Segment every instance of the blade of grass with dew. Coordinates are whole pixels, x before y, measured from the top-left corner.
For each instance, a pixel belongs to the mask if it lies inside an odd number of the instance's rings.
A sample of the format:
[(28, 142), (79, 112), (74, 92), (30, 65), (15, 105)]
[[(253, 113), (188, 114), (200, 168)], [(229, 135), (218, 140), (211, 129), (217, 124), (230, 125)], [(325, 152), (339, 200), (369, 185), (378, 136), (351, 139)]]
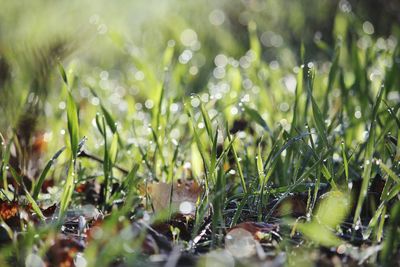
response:
[(158, 135), (157, 134), (155, 130), (151, 127), (151, 130), (154, 142), (156, 145), (157, 150), (162, 162), (163, 166), (163, 167), (167, 167), (165, 157), (163, 151), (163, 146), (160, 144)]
[(73, 159), (76, 159), (78, 150), (79, 138), (79, 129), (78, 114), (76, 106), (72, 95), (70, 91), (68, 91), (67, 106), (67, 115), (68, 127), (70, 138), (71, 150)]
[[(331, 173), (324, 163), (322, 163), (321, 168), (321, 172), (327, 181), (329, 182), (333, 189), (337, 189), (337, 186), (331, 174)], [(308, 147), (308, 151), (313, 155), (315, 160), (319, 159), (319, 155), (317, 151), (316, 147), (313, 140), (311, 132), (309, 130), (310, 136), (309, 134), (311, 146), (310, 148), (307, 144), (306, 147), (307, 149)], [(325, 162), (328, 160), (324, 159), (323, 158), (323, 162)], [(327, 151), (331, 151), (331, 148), (330, 150)], [(303, 139), (302, 140), (305, 142)]]
[[(299, 102), (302, 92), (303, 94), (304, 80), (304, 68), (300, 67), (298, 72), (297, 74), (296, 83), (295, 94), (295, 98), (293, 108), (292, 123), (290, 131), (290, 136), (294, 135), (295, 127), (297, 127), (299, 122), (298, 121), (299, 117), (298, 116), (300, 113), (299, 106)], [(300, 49), (301, 59), (301, 63), (304, 63), (304, 46), (303, 42)]]
[(41, 220), (45, 220), (45, 217), (39, 207), (35, 200), (33, 199), (23, 182), (23, 180), (21, 176), (17, 173), (15, 169), (10, 166), (9, 165), (9, 169), (12, 176), (19, 186), (21, 186), (25, 194), (25, 196), (29, 203), (31, 204), (32, 208), (39, 217)]
[(364, 170), (362, 176), (362, 183), (360, 192), (357, 203), (353, 224), (355, 225), (359, 221), (362, 207), (367, 191), (371, 175), (372, 161), (374, 149), (375, 135), (375, 130), (376, 118), (379, 108), (383, 95), (385, 87), (381, 86), (377, 96), (377, 99), (374, 105), (371, 120), (368, 139), (364, 159)]
[(329, 147), (329, 143), (327, 137), (326, 129), (325, 125), (325, 121), (321, 112), (312, 94), (313, 88), (314, 78), (314, 74), (312, 73), (311, 72), (308, 78), (308, 93), (311, 101), (313, 114), (313, 118), (317, 129), (317, 131), (325, 147), (327, 148)]
[(210, 174), (213, 174), (217, 166), (216, 164), (217, 160), (217, 152), (218, 134), (218, 129), (216, 129), (214, 138), (212, 140), (211, 158), (210, 167)]
[(138, 169), (139, 171), (140, 165), (136, 163), (135, 163), (131, 170), (125, 178), (124, 177), (123, 184), (123, 188), (129, 192), (133, 188), (135, 187), (138, 181), (137, 175)]
[(205, 181), (206, 190), (208, 191), (209, 187), (209, 183), (208, 172), (210, 168), (209, 163), (209, 162), (206, 158), (206, 154), (204, 149), (197, 131), (194, 124), (193, 125), (193, 131), (197, 147), (197, 149), (201, 157), (203, 164), (204, 167)]
[(111, 174), (110, 171), (111, 167), (111, 163), (109, 150), (110, 148), (108, 144), (105, 118), (106, 117), (102, 116), (102, 124), (99, 126), (102, 126), (102, 131), (104, 132), (104, 136), (103, 137), (104, 141), (103, 170), (104, 179), (103, 196), (104, 203), (103, 204), (103, 208), (105, 208), (107, 204), (108, 200), (109, 192), (109, 182)]
[(258, 112), (257, 110), (251, 108), (246, 105), (244, 105), (244, 109), (246, 113), (247, 114), (249, 115), (251, 119), (252, 119), (258, 124), (266, 131), (272, 135), (272, 133), (270, 129), (265, 121), (262, 117)]
[[(299, 127), (299, 117), (300, 111), (299, 104), (300, 98), (303, 92), (304, 82), (304, 68), (300, 67), (298, 71), (296, 80), (295, 97), (293, 107), (292, 116), (292, 120), (290, 129), (289, 136), (294, 136), (296, 131), (297, 127)], [(285, 157), (284, 164), (284, 169), (287, 170), (290, 168), (291, 160), (292, 157), (294, 152), (293, 151), (294, 148), (291, 147), (285, 151), (287, 151), (287, 157)], [(305, 64), (304, 63), (304, 54), (305, 52), (304, 45), (302, 42), (300, 49), (300, 57), (301, 63)]]
[(230, 150), (233, 145), (233, 144), (237, 137), (235, 135), (234, 138), (231, 139), (226, 147), (222, 152), (220, 156), (218, 158), (215, 165), (216, 167), (221, 165), (220, 164), (224, 161), (226, 155), (228, 154)]
[[(206, 129), (207, 132), (210, 139), (212, 140), (214, 136), (213, 134), (212, 125), (209, 115), (205, 108), (203, 103), (201, 103), (200, 106), (201, 112)], [(200, 98), (199, 100), (201, 101)]]
[[(5, 150), (2, 151), (2, 159), (1, 172), (2, 176), (3, 188), (5, 192), (5, 194), (7, 194), (9, 193), (7, 177), (7, 170), (9, 162), (10, 156), (10, 151), (12, 142), (10, 141), (5, 146)], [(4, 138), (2, 142), (5, 144)], [(3, 147), (2, 148), (3, 150)]]
[(345, 148), (345, 144), (343, 140), (341, 143), (342, 156), (343, 158), (344, 169), (346, 180), (346, 184), (348, 184), (349, 180), (349, 166), (347, 157)]
[[(240, 180), (243, 190), (244, 193), (247, 193), (247, 188), (245, 180), (242, 169), (240, 162), (238, 158), (237, 153), (235, 149), (234, 144), (232, 144), (231, 149), (233, 153), (234, 157), (234, 158), (238, 172)], [(232, 139), (227, 129), (227, 133), (227, 134), (229, 142), (232, 142)], [(230, 128), (226, 128), (228, 129)]]
[(170, 46), (168, 45), (163, 54), (163, 65), (164, 69), (163, 74), (163, 80), (161, 84), (160, 82), (159, 88), (160, 86), (160, 90), (157, 107), (158, 108), (154, 109), (156, 121), (155, 128), (159, 135), (158, 130), (160, 126), (161, 121), (160, 123), (162, 113), (162, 109), (163, 101), (165, 97), (165, 91), (168, 84), (169, 83), (170, 67), (171, 66), (174, 53), (174, 46)]
[(176, 163), (178, 156), (179, 149), (179, 145), (176, 145), (173, 156), (170, 161), (168, 170), (167, 174), (168, 174), (167, 178), (167, 182), (169, 183), (173, 182), (174, 178), (174, 169), (176, 165)]
[(203, 196), (203, 197), (198, 199), (196, 206), (196, 211), (195, 222), (192, 233), (191, 235), (194, 242), (196, 243), (196, 238), (202, 225), (204, 224), (205, 218), (210, 207), (210, 204), (208, 200), (208, 193), (206, 192)]
[[(223, 210), (225, 199), (225, 195), (226, 179), (225, 174), (223, 168), (219, 168), (218, 172), (217, 170), (215, 181), (216, 179), (215, 186), (213, 189), (213, 207), (214, 209), (212, 223), (212, 242), (213, 246), (215, 244), (215, 240), (218, 229), (224, 228)], [(220, 241), (222, 240), (217, 240)]]
[(62, 77), (66, 87), (67, 93), (67, 119), (68, 129), (70, 137), (70, 141), (72, 156), (75, 160), (76, 159), (78, 151), (79, 137), (79, 126), (78, 113), (76, 105), (73, 97), (71, 92), (69, 88), (67, 77), (64, 69), (61, 63), (58, 64), (59, 70), (59, 71)]
[(390, 222), (386, 235), (386, 239), (383, 244), (383, 248), (381, 253), (382, 261), (382, 266), (394, 266), (395, 260), (397, 257), (395, 256), (397, 251), (397, 246), (396, 246), (398, 234), (398, 226), (400, 222), (400, 203), (396, 203), (392, 209), (391, 210), (390, 218)]
[(394, 120), (396, 123), (398, 128), (400, 129), (400, 119), (396, 116), (396, 112), (393, 108), (389, 106), (387, 102), (383, 99), (382, 100), (383, 102), (387, 108), (387, 110), (390, 115)]
[(398, 184), (400, 184), (400, 177), (397, 176), (387, 165), (380, 161), (379, 164), (380, 167), (382, 171), (386, 173), (391, 179)]
[(62, 78), (64, 83), (67, 85), (68, 85), (68, 81), (66, 73), (64, 68), (62, 64), (60, 63), (62, 62), (58, 62), (58, 69)]
[(373, 231), (376, 227), (378, 223), (379, 218), (381, 218), (382, 221), (382, 217), (381, 216), (386, 204), (386, 201), (382, 201), (378, 208), (376, 210), (373, 216), (369, 222), (367, 228), (362, 234), (363, 234), (363, 238), (369, 238)]
[[(310, 133), (304, 132), (298, 135), (287, 140), (285, 144), (279, 148), (278, 147), (276, 143), (274, 146), (274, 148), (278, 150), (276, 153), (270, 153), (270, 154), (267, 159), (264, 163), (264, 172), (267, 173), (268, 173), (266, 170), (268, 166), (268, 164), (272, 164), (281, 154), (283, 151), (287, 149), (295, 143), (302, 140), (303, 137), (310, 135)], [(274, 149), (271, 150), (274, 151)]]
[(102, 116), (98, 113), (97, 112), (95, 117), (96, 125), (96, 126), (102, 136), (104, 137), (105, 133), (103, 129), (104, 127), (104, 125), (102, 125), (103, 120), (103, 116)]
[[(79, 128), (78, 111), (73, 97), (71, 92), (68, 87), (68, 83), (66, 79), (64, 81), (66, 85), (67, 93), (67, 120), (68, 128), (70, 139), (70, 143), (71, 157), (67, 176), (61, 197), (60, 204), (59, 218), (62, 219), (70, 203), (74, 187), (75, 168), (79, 146)], [(59, 67), (61, 70), (61, 74), (65, 76), (65, 71), (60, 63)]]
[(74, 178), (75, 174), (74, 165), (74, 161), (70, 159), (70, 165), (69, 163), (68, 171), (65, 183), (63, 187), (63, 191), (61, 195), (59, 217), (61, 219), (63, 218), (68, 208), (71, 201), (72, 196), (74, 188)]
[(259, 183), (262, 188), (266, 183), (267, 181), (265, 180), (266, 176), (264, 172), (263, 163), (263, 161), (261, 151), (261, 140), (257, 147), (257, 151), (256, 164), (258, 173)]
[(330, 68), (328, 76), (328, 82), (327, 89), (326, 89), (324, 102), (323, 109), (323, 113), (324, 117), (326, 117), (329, 109), (329, 95), (333, 88), (333, 87), (338, 70), (339, 66), (340, 51), (341, 45), (341, 41), (337, 39), (337, 42), (334, 53), (331, 67)]
[(200, 136), (197, 130), (196, 126), (196, 122), (194, 121), (194, 117), (190, 111), (188, 111), (188, 115), (191, 119), (192, 117), (192, 127), (194, 136), (197, 146), (197, 147), (202, 159), (205, 166), (205, 171), (208, 170), (209, 170), (209, 161), (208, 161), (206, 156), (207, 154), (201, 141)]
[(377, 228), (376, 238), (377, 242), (381, 242), (383, 238), (384, 227), (386, 219), (387, 211), (387, 206), (384, 206), (383, 211), (381, 213), (381, 218), (379, 224)]
[(32, 195), (33, 199), (37, 200), (38, 197), (42, 186), (45, 179), (50, 169), (53, 165), (57, 159), (62, 153), (65, 149), (65, 147), (64, 147), (60, 149), (59, 149), (48, 162), (40, 175), (38, 180), (34, 186), (33, 194)]
[(260, 221), (262, 218), (263, 213), (262, 212), (262, 208), (264, 205), (264, 194), (265, 186), (267, 183), (267, 179), (270, 178), (266, 176), (264, 172), (262, 155), (261, 150), (261, 143), (261, 139), (257, 147), (257, 153), (256, 162), (258, 177), (259, 189), (260, 193), (258, 203), (258, 220)]
[[(105, 119), (105, 121), (113, 134), (117, 133), (119, 136), (117, 125), (117, 123), (111, 114), (106, 108), (100, 98), (97, 94), (93, 89), (94, 88), (90, 88), (91, 92), (94, 96), (100, 100), (100, 107), (103, 115)], [(122, 138), (118, 138), (118, 142), (121, 148), (123, 145)], [(104, 135), (103, 132), (102, 135)], [(97, 115), (96, 118), (97, 120)]]
[(110, 147), (109, 153), (111, 165), (110, 167), (112, 171), (112, 167), (115, 163), (117, 158), (118, 150), (118, 135), (116, 132), (113, 136)]

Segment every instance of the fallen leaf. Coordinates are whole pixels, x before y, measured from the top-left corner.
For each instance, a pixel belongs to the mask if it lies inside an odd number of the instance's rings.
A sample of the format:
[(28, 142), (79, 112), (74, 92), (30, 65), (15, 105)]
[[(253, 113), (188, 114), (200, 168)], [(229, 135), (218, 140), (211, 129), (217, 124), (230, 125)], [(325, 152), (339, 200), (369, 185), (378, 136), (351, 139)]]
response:
[[(171, 207), (175, 211), (179, 211), (179, 208), (182, 203), (187, 202), (193, 207), (189, 214), (193, 214), (195, 211), (195, 206), (196, 202), (202, 191), (201, 186), (194, 180), (179, 180), (171, 184), (163, 182), (155, 183), (148, 185), (148, 191), (152, 200), (153, 206), (155, 211), (157, 212), (165, 210)], [(172, 193), (172, 199), (170, 198)]]

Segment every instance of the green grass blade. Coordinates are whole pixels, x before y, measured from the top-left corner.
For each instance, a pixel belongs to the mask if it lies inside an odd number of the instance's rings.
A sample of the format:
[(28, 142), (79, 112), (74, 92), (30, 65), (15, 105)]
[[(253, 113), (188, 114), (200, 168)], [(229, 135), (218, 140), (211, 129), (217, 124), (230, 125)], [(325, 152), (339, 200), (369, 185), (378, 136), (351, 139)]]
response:
[(397, 247), (396, 243), (398, 242), (398, 226), (400, 222), (400, 203), (396, 203), (394, 207), (391, 209), (390, 220), (390, 224), (386, 234), (386, 240), (384, 241), (383, 248), (381, 253), (382, 261), (382, 266), (394, 266), (395, 264), (395, 260), (397, 257), (395, 256), (397, 252)]
[(202, 102), (200, 106), (201, 112), (206, 129), (207, 132), (210, 139), (211, 140), (212, 140), (214, 136), (213, 133), (211, 120)]
[(382, 162), (380, 162), (379, 165), (382, 170), (383, 171), (394, 181), (398, 184), (400, 184), (400, 177), (395, 174), (387, 165)]
[(63, 147), (55, 153), (53, 157), (49, 160), (42, 172), (36, 184), (35, 184), (32, 197), (33, 197), (33, 199), (37, 200), (39, 194), (44, 181), (50, 169), (53, 165), (56, 160), (62, 153), (65, 149), (65, 147)]
[(116, 162), (118, 150), (118, 135), (116, 132), (113, 136), (109, 151), (109, 157), (112, 165), (113, 164)]
[[(9, 191), (8, 187), (7, 174), (7, 167), (9, 163), (10, 155), (10, 151), (12, 143), (13, 142), (8, 142), (6, 146), (5, 145), (5, 150), (2, 150), (2, 161), (1, 170), (3, 186), (4, 190), (7, 192)], [(2, 142), (5, 142), (3, 138), (2, 137)]]
[(349, 166), (347, 156), (346, 154), (344, 141), (342, 141), (341, 145), (342, 153), (344, 168), (345, 175), (346, 179), (346, 183), (350, 182), (349, 181)]
[(41, 220), (45, 220), (45, 217), (42, 212), (35, 200), (33, 198), (25, 187), (24, 185), (24, 190), (26, 197), (30, 204), (31, 204), (32, 208), (39, 217)]
[(308, 80), (308, 91), (311, 101), (313, 114), (313, 118), (317, 129), (317, 131), (325, 147), (328, 148), (329, 146), (326, 130), (325, 121), (321, 112), (312, 94), (312, 90), (314, 77), (312, 73)]
[(262, 117), (257, 110), (251, 108), (246, 105), (244, 105), (244, 107), (246, 114), (248, 114), (250, 118), (256, 122), (258, 124), (265, 130), (271, 134), (273, 134), (272, 133), (268, 125)]
[(131, 170), (125, 178), (123, 183), (124, 185), (125, 190), (127, 190), (128, 194), (136, 185), (138, 181), (137, 172), (139, 170), (140, 166), (139, 164), (134, 164), (134, 165)]
[(364, 170), (362, 175), (362, 179), (363, 179), (359, 196), (356, 209), (353, 223), (355, 224), (358, 222), (361, 212), (362, 207), (367, 191), (371, 175), (372, 161), (373, 153), (374, 151), (376, 119), (378, 111), (383, 95), (384, 89), (383, 85), (378, 92), (377, 99), (374, 105), (372, 114), (371, 121), (367, 143), (364, 160)]
[(59, 218), (62, 220), (68, 208), (71, 201), (72, 196), (74, 188), (75, 173), (73, 160), (71, 159), (69, 164), (67, 177), (65, 183), (63, 187), (64, 187), (61, 197), (59, 214)]
[(62, 64), (60, 63), (62, 62), (58, 62), (58, 69), (60, 73), (65, 84), (68, 85), (68, 81), (66, 73), (64, 68)]
[[(244, 193), (247, 193), (247, 188), (245, 180), (242, 169), (241, 164), (237, 155), (235, 148), (233, 143), (231, 147), (234, 157), (235, 161), (239, 176), (243, 190)], [(228, 139), (231, 143), (232, 141), (232, 139), (229, 133), (229, 132), (227, 133)]]
[(334, 83), (337, 75), (339, 66), (340, 50), (341, 47), (340, 40), (338, 40), (338, 43), (335, 49), (331, 67), (328, 76), (328, 84), (327, 89), (325, 95), (323, 110), (323, 115), (326, 116), (329, 109), (329, 95), (333, 88)]
[(259, 180), (259, 182), (262, 187), (264, 186), (266, 182), (265, 179), (266, 177), (264, 172), (262, 156), (261, 151), (261, 145), (259, 142), (258, 147), (258, 149), (256, 161), (257, 168)]
[(79, 136), (79, 125), (77, 108), (72, 95), (70, 91), (68, 91), (67, 106), (67, 112), (68, 128), (70, 137), (70, 141), (72, 154), (75, 160), (78, 152)]
[(24, 191), (26, 198), (30, 204), (31, 204), (32, 208), (39, 217), (42, 220), (46, 219), (35, 200), (32, 197), (24, 185), (22, 177), (17, 173), (15, 169), (10, 166), (9, 165), (9, 169), (12, 176), (19, 186), (21, 186)]
[(215, 135), (212, 142), (211, 158), (210, 171), (211, 175), (213, 173), (217, 166), (216, 164), (217, 160), (217, 152), (218, 128), (215, 132)]

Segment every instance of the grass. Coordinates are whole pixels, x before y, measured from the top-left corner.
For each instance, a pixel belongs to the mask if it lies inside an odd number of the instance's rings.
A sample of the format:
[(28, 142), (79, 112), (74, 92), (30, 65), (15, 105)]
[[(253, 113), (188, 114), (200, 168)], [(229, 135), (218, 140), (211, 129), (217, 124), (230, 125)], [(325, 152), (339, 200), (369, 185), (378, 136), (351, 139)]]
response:
[[(391, 267), (398, 257), (398, 236), (400, 177), (399, 61), (398, 24), (388, 38), (374, 35), (355, 13), (338, 9), (333, 22), (333, 42), (327, 43), (317, 37), (312, 45), (309, 40), (280, 45), (273, 51), (268, 44), (281, 39), (264, 30), (265, 26), (256, 14), (243, 25), (244, 41), (226, 42), (235, 39), (235, 31), (224, 26), (204, 25), (211, 32), (220, 32), (220, 36), (212, 37), (196, 24), (208, 9), (202, 8), (191, 18), (174, 18), (179, 32), (168, 23), (162, 27), (168, 38), (156, 44), (140, 45), (117, 27), (98, 34), (97, 39), (106, 36), (107, 41), (90, 51), (67, 53), (68, 41), (58, 40), (45, 47), (25, 51), (25, 61), (38, 63), (37, 68), (27, 65), (20, 68), (21, 60), (11, 49), (0, 50), (0, 69), (7, 65), (12, 71), (9, 76), (0, 76), (1, 120), (1, 147), (0, 266), (7, 266), (38, 262), (37, 266), (71, 264), (86, 266), (206, 265), (208, 257), (216, 257), (229, 267), (233, 260), (237, 266), (258, 264), (283, 258), (287, 265), (329, 265), (339, 259), (344, 266), (367, 264)], [(247, 230), (258, 248), (250, 258), (239, 258), (227, 245), (234, 232), (236, 228)], [(234, 28), (233, 11), (225, 16)], [(7, 31), (10, 40), (20, 38), (18, 31), (13, 35)], [(278, 52), (276, 58), (270, 58), (272, 51)], [(188, 12), (196, 6), (187, 5)]]

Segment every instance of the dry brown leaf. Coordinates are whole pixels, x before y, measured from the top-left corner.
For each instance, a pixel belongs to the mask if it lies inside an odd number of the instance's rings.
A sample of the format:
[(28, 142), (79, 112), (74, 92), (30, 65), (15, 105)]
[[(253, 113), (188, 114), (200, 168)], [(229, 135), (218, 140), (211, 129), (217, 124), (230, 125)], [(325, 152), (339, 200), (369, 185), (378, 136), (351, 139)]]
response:
[[(185, 203), (193, 206), (192, 211), (187, 213), (194, 212), (196, 202), (202, 191), (201, 187), (196, 181), (192, 180), (179, 180), (171, 184), (163, 182), (155, 183), (148, 185), (148, 191), (150, 196), (152, 200), (153, 206), (156, 212), (164, 210), (169, 208), (171, 202), (171, 207), (176, 210), (178, 210), (181, 204)], [(172, 201), (171, 198), (171, 193), (172, 195)]]

